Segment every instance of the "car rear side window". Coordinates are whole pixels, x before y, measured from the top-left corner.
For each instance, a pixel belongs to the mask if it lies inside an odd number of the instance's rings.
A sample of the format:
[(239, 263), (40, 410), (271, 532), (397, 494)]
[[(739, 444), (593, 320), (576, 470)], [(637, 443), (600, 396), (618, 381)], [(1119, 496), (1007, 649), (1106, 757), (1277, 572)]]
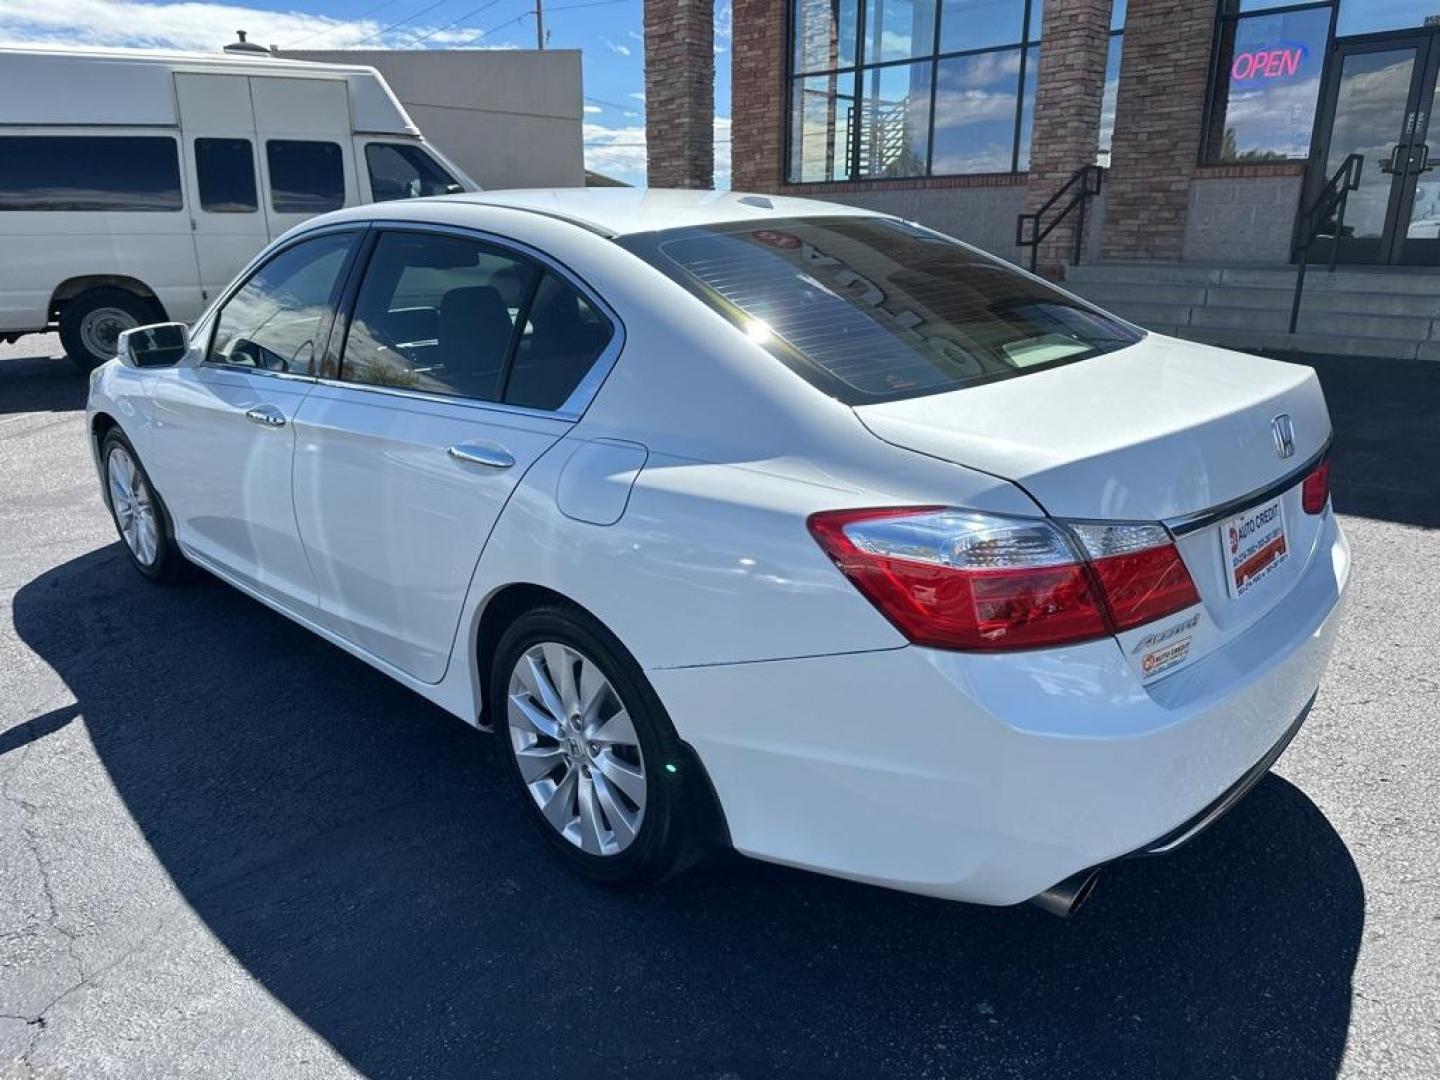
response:
[(340, 379), (355, 383), (391, 387), (554, 411), (565, 403), (608, 343), (613, 332), (610, 322), (567, 281), (524, 256), (477, 240), (447, 234), (396, 231), (383, 233), (376, 242), (359, 290), (341, 361)]
[(446, 194), (456, 181), (425, 151), (415, 146), (387, 143), (371, 143), (366, 146), (365, 153), (373, 200), (377, 202)]
[(197, 183), (202, 210), (212, 213), (249, 213), (258, 211), (258, 204), (252, 143), (247, 139), (217, 138), (198, 138), (193, 141)]
[(287, 247), (259, 268), (220, 308), (206, 361), (235, 367), (300, 374), (311, 374), (316, 357), (323, 348), (342, 282), (342, 275), (357, 235), (351, 231), (321, 235)]
[(344, 161), (340, 146), (334, 142), (294, 140), (267, 140), (266, 153), (270, 181), (272, 206), (275, 212), (317, 214), (344, 207), (345, 201)]
[(157, 212), (180, 211), (183, 207), (177, 145), (173, 138), (162, 136), (0, 136), (0, 211), (108, 211)]
[(920, 227), (879, 217), (825, 217), (721, 224), (633, 236), (620, 242), (699, 296), (823, 391), (854, 405), (938, 393), (1080, 360), (1134, 344), (1143, 334), (990, 256)]

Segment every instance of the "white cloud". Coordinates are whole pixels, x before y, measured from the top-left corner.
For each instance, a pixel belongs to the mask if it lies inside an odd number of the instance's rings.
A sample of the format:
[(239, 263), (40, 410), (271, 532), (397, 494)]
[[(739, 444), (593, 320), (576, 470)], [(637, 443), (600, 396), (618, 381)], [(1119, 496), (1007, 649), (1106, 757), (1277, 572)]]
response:
[(481, 47), (482, 33), (469, 28), (440, 29), (445, 23), (406, 25), (381, 34), (388, 23), (377, 19), (345, 20), (295, 11), (275, 12), (233, 4), (197, 2), (147, 3), (136, 0), (68, 0), (60, 4), (42, 0), (0, 0), (0, 44), (38, 44), (128, 46), (213, 52), (233, 40), (233, 29), (244, 28), (252, 42), (268, 46), (332, 49), (357, 47), (403, 47), (423, 41), (425, 47)]
[[(583, 126), (586, 168), (639, 186), (645, 184), (646, 166), (646, 131), (643, 124), (615, 128), (586, 122)], [(730, 118), (717, 116), (714, 121), (715, 155), (714, 185), (717, 190), (728, 190), (731, 183)]]
[(587, 104), (582, 107), (585, 114), (599, 114), (604, 111), (600, 106), (596, 105)]
[(627, 36), (643, 45), (644, 41), (644, 36), (642, 32), (632, 30), (627, 32)]
[(629, 94), (630, 98), (637, 100), (643, 103), (646, 101), (646, 96), (644, 92), (633, 92)]
[(606, 47), (612, 52), (621, 56), (628, 57), (632, 54), (629, 46), (615, 42), (608, 37), (603, 37), (602, 40)]

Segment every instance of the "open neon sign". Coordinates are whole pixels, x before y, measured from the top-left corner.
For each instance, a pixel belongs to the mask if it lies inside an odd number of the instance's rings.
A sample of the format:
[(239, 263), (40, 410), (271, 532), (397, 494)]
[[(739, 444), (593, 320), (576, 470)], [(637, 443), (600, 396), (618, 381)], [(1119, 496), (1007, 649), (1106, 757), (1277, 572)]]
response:
[(1301, 45), (1282, 45), (1274, 48), (1261, 48), (1240, 53), (1233, 60), (1231, 72), (1232, 78), (1237, 81), (1267, 80), (1288, 78), (1296, 75), (1307, 54), (1307, 49)]

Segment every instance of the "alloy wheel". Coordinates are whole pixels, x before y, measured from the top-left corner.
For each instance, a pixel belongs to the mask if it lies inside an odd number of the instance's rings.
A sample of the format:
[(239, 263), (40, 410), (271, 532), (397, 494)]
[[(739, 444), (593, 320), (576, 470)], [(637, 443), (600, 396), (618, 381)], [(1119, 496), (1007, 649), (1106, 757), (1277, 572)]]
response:
[(614, 856), (627, 849), (638, 835), (644, 815), (647, 787), (644, 758), (633, 723), (614, 686), (593, 661), (571, 646), (545, 641), (528, 648), (517, 660), (507, 684), (507, 720), (511, 745), (523, 783), (549, 826), (574, 846), (593, 856)]
[(107, 458), (107, 478), (111, 504), (122, 538), (133, 555), (143, 566), (150, 567), (156, 562), (160, 549), (160, 530), (154, 499), (143, 476), (131, 455), (122, 447), (115, 446)]

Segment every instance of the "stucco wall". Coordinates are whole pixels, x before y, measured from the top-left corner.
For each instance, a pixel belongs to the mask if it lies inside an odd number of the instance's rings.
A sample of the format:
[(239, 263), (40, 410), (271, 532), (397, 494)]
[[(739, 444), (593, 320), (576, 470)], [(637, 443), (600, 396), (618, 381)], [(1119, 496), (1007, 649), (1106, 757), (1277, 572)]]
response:
[(583, 163), (581, 53), (576, 50), (348, 50), (284, 52), (287, 58), (371, 65), (379, 70), (425, 135), (484, 188), (583, 185)]
[(1238, 178), (1195, 178), (1191, 185), (1183, 256), (1186, 261), (1203, 262), (1283, 264), (1289, 262), (1294, 226), (1303, 180), (1300, 175)]

